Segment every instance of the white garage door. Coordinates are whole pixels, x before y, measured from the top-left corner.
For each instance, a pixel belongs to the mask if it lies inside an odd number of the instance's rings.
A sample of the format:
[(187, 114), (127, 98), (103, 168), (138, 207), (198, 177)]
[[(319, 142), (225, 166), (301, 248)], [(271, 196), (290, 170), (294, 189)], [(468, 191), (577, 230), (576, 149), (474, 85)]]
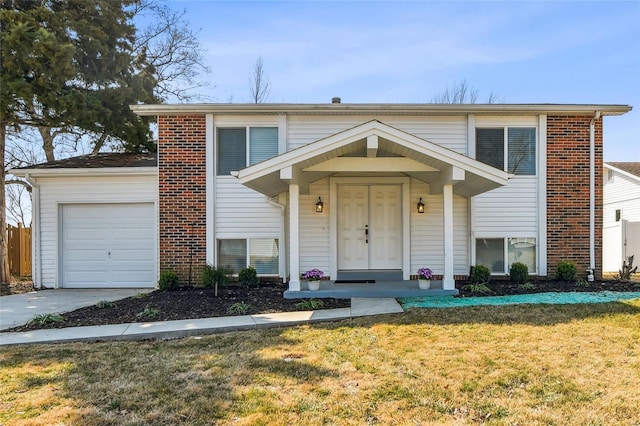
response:
[(61, 277), (61, 286), (67, 288), (155, 288), (156, 266), (155, 233), (155, 215), (153, 203), (132, 203), (130, 204), (74, 204), (62, 205), (60, 209), (62, 242)]

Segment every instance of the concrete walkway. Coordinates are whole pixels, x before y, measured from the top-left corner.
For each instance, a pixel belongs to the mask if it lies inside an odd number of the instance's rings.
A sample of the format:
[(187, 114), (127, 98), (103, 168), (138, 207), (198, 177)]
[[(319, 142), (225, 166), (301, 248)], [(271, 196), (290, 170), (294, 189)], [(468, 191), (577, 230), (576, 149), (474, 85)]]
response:
[(164, 339), (210, 334), (220, 332), (285, 326), (343, 319), (355, 317), (403, 312), (402, 308), (395, 299), (387, 298), (352, 298), (351, 303), (351, 308), (346, 308), (312, 311), (305, 311), (225, 317), (159, 322), (136, 323), (40, 330), (13, 333), (5, 332), (0, 334), (0, 346), (41, 343), (56, 343), (86, 341), (138, 340), (151, 338)]
[(0, 331), (25, 324), (37, 314), (61, 313), (68, 312), (84, 307), (93, 305), (102, 300), (114, 301), (133, 296), (139, 293), (146, 293), (154, 289), (56, 289), (54, 290), (42, 290), (19, 294), (0, 297)]

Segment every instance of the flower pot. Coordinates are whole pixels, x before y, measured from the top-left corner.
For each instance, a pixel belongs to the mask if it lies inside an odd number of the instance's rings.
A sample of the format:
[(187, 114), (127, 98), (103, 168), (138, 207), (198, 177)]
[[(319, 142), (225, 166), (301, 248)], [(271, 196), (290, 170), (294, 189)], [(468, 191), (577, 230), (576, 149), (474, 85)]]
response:
[(319, 290), (320, 285), (320, 281), (319, 280), (315, 280), (313, 281), (308, 281), (308, 284), (309, 290), (314, 291)]
[(419, 288), (422, 289), (429, 289), (431, 280), (422, 279), (418, 279)]

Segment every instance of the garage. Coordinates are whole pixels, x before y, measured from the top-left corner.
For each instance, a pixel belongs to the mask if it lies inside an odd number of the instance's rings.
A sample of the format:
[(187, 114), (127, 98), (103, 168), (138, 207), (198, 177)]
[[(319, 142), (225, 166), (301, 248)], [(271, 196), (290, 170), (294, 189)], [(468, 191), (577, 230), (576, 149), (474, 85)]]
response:
[(96, 203), (92, 204), (59, 204), (60, 241), (61, 249), (59, 277), (61, 287), (68, 288), (153, 288), (156, 284), (156, 263), (155, 240), (156, 218), (154, 203)]

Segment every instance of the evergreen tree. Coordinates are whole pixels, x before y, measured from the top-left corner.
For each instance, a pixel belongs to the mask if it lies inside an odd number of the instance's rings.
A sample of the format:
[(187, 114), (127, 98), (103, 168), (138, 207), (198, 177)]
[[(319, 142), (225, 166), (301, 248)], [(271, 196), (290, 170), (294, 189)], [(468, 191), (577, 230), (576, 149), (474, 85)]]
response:
[[(96, 135), (95, 144), (112, 137), (126, 142), (129, 151), (154, 149), (147, 122), (131, 112), (128, 105), (142, 102), (153, 103), (157, 101), (152, 92), (156, 84), (153, 67), (147, 62), (144, 51), (134, 55), (135, 28), (132, 23), (133, 13), (141, 0), (0, 0), (0, 160), (5, 174), (5, 152), (7, 131), (17, 131), (22, 126), (34, 126), (40, 129), (64, 129), (79, 128)], [(0, 190), (0, 282), (6, 282), (10, 279), (7, 254), (5, 198), (4, 178)], [(47, 140), (43, 139), (45, 153), (53, 155), (53, 146), (46, 146)]]

